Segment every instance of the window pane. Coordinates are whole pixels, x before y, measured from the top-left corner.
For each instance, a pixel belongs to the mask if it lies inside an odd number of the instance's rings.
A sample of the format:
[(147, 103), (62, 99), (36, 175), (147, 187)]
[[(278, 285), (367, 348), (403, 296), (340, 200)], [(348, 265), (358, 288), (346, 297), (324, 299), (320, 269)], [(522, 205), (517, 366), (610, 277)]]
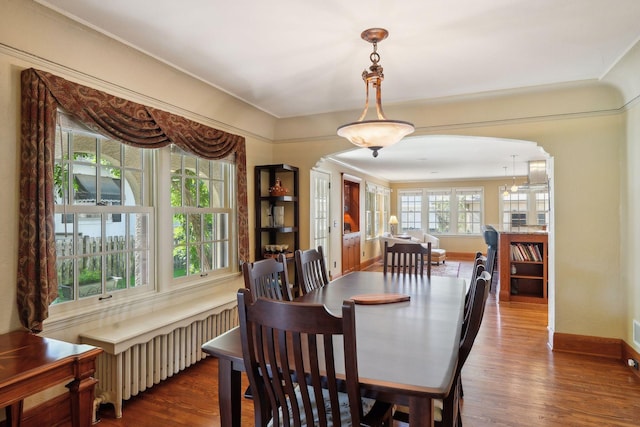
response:
[(129, 254), (129, 264), (128, 262), (129, 274), (127, 284), (130, 287), (136, 287), (149, 285), (149, 268), (148, 251), (135, 251)]
[(186, 246), (182, 245), (180, 246), (174, 246), (173, 255), (174, 273), (174, 277), (182, 277), (187, 275), (187, 259)]
[(201, 253), (201, 246), (199, 245), (193, 244), (188, 246), (188, 255), (187, 253), (188, 261), (188, 270), (189, 274), (197, 274), (201, 272), (201, 261), (200, 257)]
[(177, 207), (182, 206), (182, 199), (183, 189), (182, 178), (179, 176), (172, 176), (171, 181), (171, 207)]
[(187, 240), (189, 243), (193, 243), (202, 241), (202, 231), (201, 214), (189, 214), (188, 219), (189, 221), (187, 233)]
[[(79, 298), (84, 298), (92, 296), (103, 294), (102, 285), (102, 256), (86, 256), (79, 259)], [(97, 248), (97, 244), (86, 246), (89, 251)], [(93, 252), (84, 252), (88, 254)]]
[(174, 232), (173, 235), (174, 245), (182, 245), (186, 244), (186, 216), (183, 214), (176, 214), (173, 218), (173, 228)]
[(58, 291), (58, 297), (55, 302), (57, 303), (71, 301), (75, 299), (74, 284), (75, 273), (74, 260), (70, 258), (62, 258), (58, 257), (56, 265), (57, 265)]
[(142, 171), (129, 171), (131, 170), (125, 172), (125, 185), (124, 189), (125, 205), (130, 206), (141, 206), (145, 205), (143, 189), (143, 175)]

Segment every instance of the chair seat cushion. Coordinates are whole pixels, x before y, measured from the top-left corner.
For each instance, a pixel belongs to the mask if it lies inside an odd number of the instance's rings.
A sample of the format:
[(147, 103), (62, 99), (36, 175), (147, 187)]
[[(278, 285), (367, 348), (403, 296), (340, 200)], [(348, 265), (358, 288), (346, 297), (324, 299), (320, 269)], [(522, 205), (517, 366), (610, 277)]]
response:
[[(319, 425), (319, 420), (317, 412), (317, 405), (314, 396), (313, 388), (308, 385), (308, 390), (311, 400), (314, 417), (314, 422), (309, 424), (306, 420), (306, 415), (304, 414), (304, 410), (302, 398), (300, 391), (299, 385), (296, 385), (295, 392), (299, 407), (301, 411), (301, 425)], [(341, 424), (343, 426), (351, 426), (351, 418), (350, 407), (347, 393), (340, 392), (338, 395), (338, 401), (340, 406)], [(333, 426), (332, 416), (330, 411), (328, 390), (323, 389), (323, 395), (325, 402), (325, 406), (327, 413), (327, 421), (329, 426)], [(371, 410), (375, 403), (375, 399), (362, 398), (363, 414), (365, 415)], [(292, 409), (288, 401), (287, 404), (290, 416), (292, 416)], [(274, 427), (273, 419), (268, 423), (268, 427)], [(279, 416), (282, 417), (282, 407), (279, 410)]]

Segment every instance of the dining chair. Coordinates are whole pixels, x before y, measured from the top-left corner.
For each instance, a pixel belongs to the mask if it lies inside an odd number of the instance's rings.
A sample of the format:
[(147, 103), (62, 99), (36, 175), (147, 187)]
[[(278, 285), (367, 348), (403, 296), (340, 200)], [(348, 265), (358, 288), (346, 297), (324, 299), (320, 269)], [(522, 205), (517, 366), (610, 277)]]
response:
[[(426, 243), (426, 248), (424, 244), (412, 243), (396, 243), (390, 246), (385, 240), (383, 258), (383, 271), (385, 275), (389, 270), (391, 274), (408, 274), (423, 275), (426, 263), (427, 276), (431, 277), (431, 243)], [(425, 256), (428, 258), (425, 263)]]
[[(390, 425), (392, 412), (390, 404), (362, 398), (358, 375), (354, 301), (345, 300), (342, 307), (342, 316), (333, 316), (324, 305), (271, 300), (260, 298), (254, 300), (249, 289), (239, 289), (238, 294), (238, 311), (245, 368), (252, 389), (259, 391), (254, 398), (255, 426), (302, 426), (306, 425), (323, 426), (375, 426)], [(344, 362), (344, 376), (338, 374), (336, 367), (339, 362), (334, 357), (336, 346), (343, 346)], [(341, 384), (346, 388), (346, 393), (339, 391)]]
[[(461, 371), (469, 355), (480, 328), (484, 314), (486, 304), (490, 290), (491, 276), (487, 271), (483, 271), (476, 280), (472, 287), (471, 302), (469, 309), (470, 314), (468, 320), (463, 322), (457, 362), (452, 387), (448, 395), (442, 400), (435, 401), (434, 422), (437, 426), (450, 427), (462, 427), (462, 419), (460, 415), (460, 405), (462, 384), (461, 379)], [(396, 406), (393, 418), (402, 422), (409, 423), (410, 419), (407, 406)]]
[(291, 286), (289, 282), (288, 275), (287, 262), (284, 254), (279, 254), (277, 259), (272, 258), (268, 258), (251, 263), (247, 262), (242, 265), (245, 288), (250, 289), (256, 298), (261, 297), (270, 299), (291, 301), (293, 299), (291, 291)]
[(313, 290), (321, 287), (329, 283), (329, 280), (326, 267), (322, 245), (315, 249), (310, 249), (303, 251), (299, 249), (294, 252), (296, 271), (296, 277), (301, 294), (305, 294)]

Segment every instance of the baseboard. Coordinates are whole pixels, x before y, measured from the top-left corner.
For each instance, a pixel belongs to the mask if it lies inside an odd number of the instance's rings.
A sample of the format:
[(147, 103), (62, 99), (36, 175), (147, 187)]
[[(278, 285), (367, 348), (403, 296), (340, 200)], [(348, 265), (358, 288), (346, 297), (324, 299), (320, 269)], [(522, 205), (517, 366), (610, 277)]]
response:
[(447, 259), (453, 260), (468, 261), (472, 261), (474, 260), (476, 255), (474, 251), (474, 253), (462, 252), (452, 252), (448, 250), (447, 251)]
[(553, 333), (553, 350), (559, 352), (565, 352), (604, 357), (622, 360), (623, 354), (622, 346), (623, 340), (617, 339), (560, 333)]
[(383, 259), (382, 258), (381, 256), (376, 256), (378, 257), (371, 258), (361, 263), (360, 264), (360, 270), (364, 270), (374, 264)]

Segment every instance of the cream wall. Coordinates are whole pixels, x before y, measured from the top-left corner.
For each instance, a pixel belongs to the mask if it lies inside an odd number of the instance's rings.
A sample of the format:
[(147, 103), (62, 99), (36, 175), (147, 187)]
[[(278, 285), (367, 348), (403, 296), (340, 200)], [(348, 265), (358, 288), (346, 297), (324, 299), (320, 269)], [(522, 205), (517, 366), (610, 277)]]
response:
[[(626, 328), (624, 338), (627, 343), (633, 346), (633, 320), (640, 322), (640, 264), (637, 259), (640, 254), (640, 208), (640, 106), (636, 102), (627, 114), (627, 143), (622, 154), (622, 161), (625, 167), (620, 170), (626, 172), (623, 176), (623, 184), (621, 188), (621, 204), (622, 208), (621, 217), (621, 251), (620, 268), (622, 281), (625, 285), (626, 305), (627, 314), (625, 324)], [(638, 346), (633, 347), (638, 351)]]
[[(636, 171), (640, 166), (640, 112), (634, 101), (640, 91), (640, 49), (635, 48), (600, 82), (594, 81), (470, 97), (417, 102), (401, 106), (385, 105), (389, 117), (401, 117), (416, 124), (418, 135), (439, 134), (472, 135), (519, 139), (536, 142), (553, 158), (553, 223), (550, 232), (554, 244), (551, 250), (555, 303), (550, 305), (551, 328), (558, 332), (625, 339), (631, 345), (632, 318), (640, 318), (640, 269), (638, 265), (640, 229), (635, 220), (640, 214), (640, 177)], [(0, 172), (5, 184), (0, 192), (5, 207), (0, 214), (0, 237), (4, 238), (0, 253), (0, 265), (7, 274), (0, 286), (4, 296), (0, 312), (1, 332), (19, 327), (15, 310), (15, 284), (17, 228), (19, 115), (19, 72), (26, 67), (42, 68), (66, 78), (140, 102), (158, 107), (247, 137), (249, 195), (253, 194), (253, 165), (269, 163), (290, 163), (301, 168), (301, 189), (309, 189), (309, 171), (328, 154), (352, 147), (334, 134), (337, 124), (353, 120), (359, 112), (346, 112), (309, 117), (278, 120), (159, 62), (79, 25), (30, 1), (0, 0), (0, 87), (0, 142), (4, 151), (0, 161)], [(301, 243), (308, 244), (309, 228), (308, 191), (301, 194)], [(332, 235), (332, 258), (340, 259), (334, 242), (339, 233)], [(253, 220), (253, 204), (250, 196), (250, 224)]]

